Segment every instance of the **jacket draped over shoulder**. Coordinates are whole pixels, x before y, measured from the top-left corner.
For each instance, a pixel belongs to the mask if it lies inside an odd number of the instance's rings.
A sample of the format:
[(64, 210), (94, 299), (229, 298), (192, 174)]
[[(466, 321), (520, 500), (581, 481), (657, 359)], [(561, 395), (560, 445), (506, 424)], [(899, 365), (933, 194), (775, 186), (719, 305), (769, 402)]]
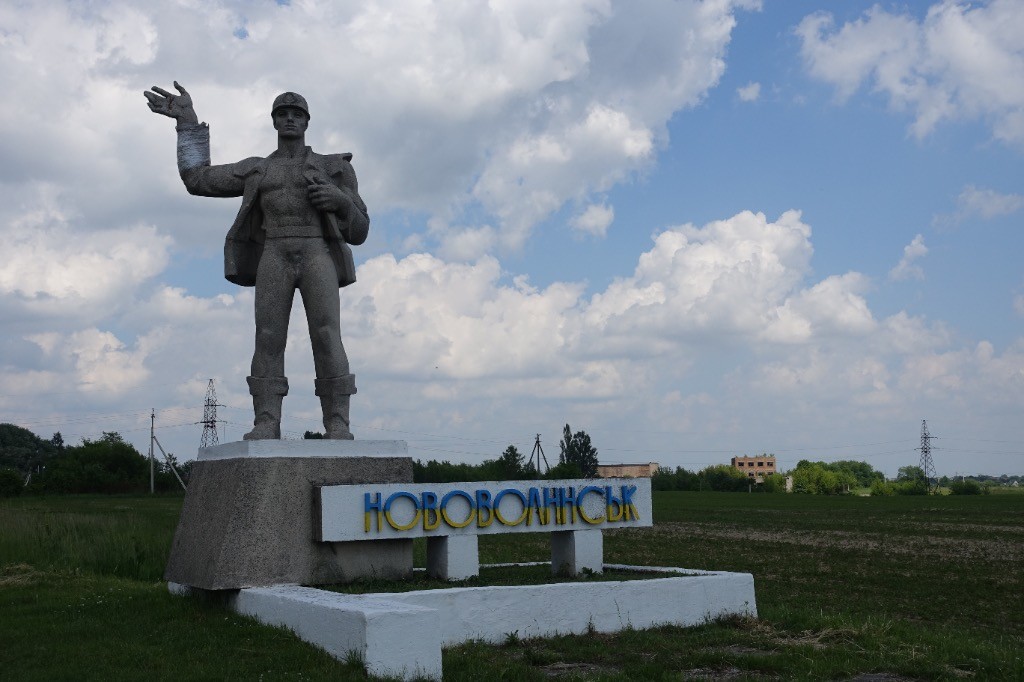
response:
[[(269, 158), (275, 158), (276, 151), (267, 158), (251, 157), (232, 164), (210, 165), (209, 127), (205, 124), (178, 128), (178, 163), (180, 176), (190, 194), (211, 197), (242, 197), (242, 204), (225, 240), (224, 261), (225, 279), (242, 286), (255, 286), (257, 269), (266, 237), (259, 201), (259, 189)], [(350, 162), (352, 154), (319, 155), (307, 147), (303, 174), (308, 181), (333, 182), (352, 202), (346, 215), (321, 212), (326, 239), (337, 271), (339, 286), (344, 287), (356, 281), (355, 268), (349, 244), (359, 245), (365, 241), (369, 227), (369, 219), (365, 204), (359, 196), (356, 175)]]

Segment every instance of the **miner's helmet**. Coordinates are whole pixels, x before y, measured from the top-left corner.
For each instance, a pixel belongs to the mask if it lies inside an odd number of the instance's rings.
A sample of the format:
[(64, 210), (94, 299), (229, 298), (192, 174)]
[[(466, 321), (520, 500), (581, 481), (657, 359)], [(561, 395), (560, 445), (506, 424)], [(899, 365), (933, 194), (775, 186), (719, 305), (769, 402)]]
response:
[(310, 115), (307, 102), (304, 97), (294, 92), (286, 92), (276, 97), (273, 103), (271, 116), (280, 108), (285, 107), (294, 107), (304, 111), (308, 119)]

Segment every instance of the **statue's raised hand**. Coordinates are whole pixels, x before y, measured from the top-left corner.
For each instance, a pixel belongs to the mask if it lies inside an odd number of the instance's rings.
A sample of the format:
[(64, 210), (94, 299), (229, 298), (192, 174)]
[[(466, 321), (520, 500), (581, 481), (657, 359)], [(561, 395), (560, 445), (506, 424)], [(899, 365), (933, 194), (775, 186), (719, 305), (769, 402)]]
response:
[(198, 118), (194, 110), (192, 100), (185, 88), (175, 81), (173, 86), (179, 91), (177, 96), (157, 86), (152, 87), (152, 92), (145, 90), (144, 94), (147, 99), (150, 110), (156, 113), (176, 119), (178, 125), (194, 125), (198, 123)]

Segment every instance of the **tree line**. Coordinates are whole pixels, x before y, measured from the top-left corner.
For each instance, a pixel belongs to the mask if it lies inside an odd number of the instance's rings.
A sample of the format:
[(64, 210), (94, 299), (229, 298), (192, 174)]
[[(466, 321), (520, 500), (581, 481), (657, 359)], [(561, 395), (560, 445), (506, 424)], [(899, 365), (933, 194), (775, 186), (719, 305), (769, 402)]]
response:
[[(695, 472), (678, 467), (674, 470), (662, 466), (652, 477), (652, 489), (659, 490), (742, 492), (753, 490), (760, 492), (783, 492), (787, 490), (786, 479), (791, 476), (793, 493), (825, 495), (848, 494), (856, 490), (868, 489), (872, 496), (912, 495), (927, 495), (931, 488), (923, 470), (917, 466), (905, 466), (900, 468), (894, 481), (887, 480), (884, 474), (863, 461), (845, 460), (830, 462), (800, 460), (794, 469), (784, 474), (778, 473), (762, 476), (758, 484), (742, 471), (730, 465), (713, 465)], [(944, 478), (937, 482), (948, 488), (952, 494), (962, 495), (983, 494), (988, 492), (988, 486), (966, 477), (959, 481)]]
[[(707, 490), (724, 492), (747, 491), (755, 487), (758, 492), (785, 492), (787, 475), (780, 473), (769, 474), (761, 477), (756, 481), (744, 472), (730, 465), (712, 465), (694, 473), (678, 466), (674, 471), (662, 467), (652, 478), (652, 488), (656, 490)], [(832, 495), (846, 493), (856, 488), (868, 487), (876, 480), (884, 480), (884, 475), (864, 462), (849, 460), (833, 462), (817, 462), (802, 460), (787, 474), (793, 478), (793, 491), (799, 493)]]
[[(96, 440), (84, 439), (78, 446), (66, 446), (59, 431), (48, 440), (14, 424), (0, 424), (0, 497), (29, 493), (136, 493), (150, 490), (150, 466), (147, 458), (117, 432), (105, 432)], [(866, 462), (850, 460), (831, 462), (801, 460), (789, 473), (794, 493), (836, 495), (867, 488), (871, 495), (926, 495), (934, 482), (959, 495), (986, 494), (993, 485), (1011, 485), (1023, 477), (987, 476), (929, 481), (919, 466), (902, 466), (893, 482)], [(475, 464), (413, 460), (414, 482), (427, 483), (494, 480), (596, 478), (599, 454), (586, 431), (573, 431), (568, 423), (564, 425), (557, 463), (542, 474), (515, 446), (510, 444), (500, 456)], [(746, 473), (730, 465), (720, 464), (693, 471), (661, 467), (652, 477), (653, 490), (744, 492), (753, 489), (762, 492), (785, 492), (787, 475), (777, 473), (764, 476), (756, 484)], [(155, 464), (154, 488), (159, 491), (180, 490), (171, 468), (172, 463), (187, 484), (193, 461), (180, 463), (170, 454), (171, 463), (159, 460)], [(322, 434), (306, 431), (305, 438), (319, 438)]]
[[(117, 432), (105, 432), (98, 440), (83, 439), (79, 446), (67, 446), (57, 431), (48, 441), (19, 426), (0, 423), (0, 498), (23, 494), (138, 493), (148, 491), (150, 484), (150, 464), (147, 458)], [(598, 453), (585, 431), (573, 432), (567, 423), (563, 431), (558, 462), (541, 476), (514, 445), (509, 445), (498, 458), (477, 464), (451, 463), (447, 461), (414, 461), (414, 482), (441, 482), (546, 478), (553, 479), (594, 477), (597, 473)], [(154, 489), (163, 492), (180, 490), (171, 468), (172, 464), (187, 484), (193, 461), (179, 463), (172, 454), (169, 463), (158, 459), (155, 463)], [(305, 438), (322, 438), (322, 434), (306, 431)]]
[(425, 462), (414, 460), (414, 483), (441, 483), (465, 481), (488, 481), (493, 480), (593, 478), (597, 476), (598, 452), (592, 443), (590, 436), (584, 431), (573, 432), (570, 425), (565, 424), (559, 446), (559, 463), (539, 475), (535, 464), (527, 461), (525, 456), (511, 443), (498, 458), (477, 464), (455, 463), (432, 460)]
[[(47, 494), (99, 493), (104, 494), (148, 492), (150, 484), (150, 465), (148, 459), (116, 432), (105, 432), (96, 440), (84, 439), (78, 446), (67, 446), (58, 431), (48, 441), (19, 426), (0, 423), (0, 497), (17, 495), (22, 493)], [(159, 491), (181, 490), (167, 462), (157, 461), (154, 470), (154, 488)], [(170, 459), (186, 482), (192, 462), (178, 464), (171, 454)]]

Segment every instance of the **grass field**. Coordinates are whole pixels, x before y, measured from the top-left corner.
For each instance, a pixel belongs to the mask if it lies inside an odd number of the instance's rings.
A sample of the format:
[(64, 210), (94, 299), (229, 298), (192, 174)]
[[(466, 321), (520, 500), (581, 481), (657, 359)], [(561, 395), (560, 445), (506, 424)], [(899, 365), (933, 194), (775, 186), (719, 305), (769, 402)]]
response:
[[(1024, 679), (1024, 495), (869, 498), (679, 492), (655, 494), (655, 527), (646, 530), (606, 532), (607, 562), (750, 572), (755, 578), (760, 618), (727, 620), (689, 629), (673, 628), (523, 641), (512, 635), (502, 647), (472, 643), (444, 651), (445, 679), (677, 679)], [(256, 679), (365, 679), (359, 665), (336, 661), (283, 630), (267, 628), (198, 600), (171, 597), (160, 579), (182, 499), (175, 497), (67, 497), (0, 500), (0, 678), (13, 680)], [(546, 535), (481, 536), (481, 562), (536, 561), (548, 558)]]

